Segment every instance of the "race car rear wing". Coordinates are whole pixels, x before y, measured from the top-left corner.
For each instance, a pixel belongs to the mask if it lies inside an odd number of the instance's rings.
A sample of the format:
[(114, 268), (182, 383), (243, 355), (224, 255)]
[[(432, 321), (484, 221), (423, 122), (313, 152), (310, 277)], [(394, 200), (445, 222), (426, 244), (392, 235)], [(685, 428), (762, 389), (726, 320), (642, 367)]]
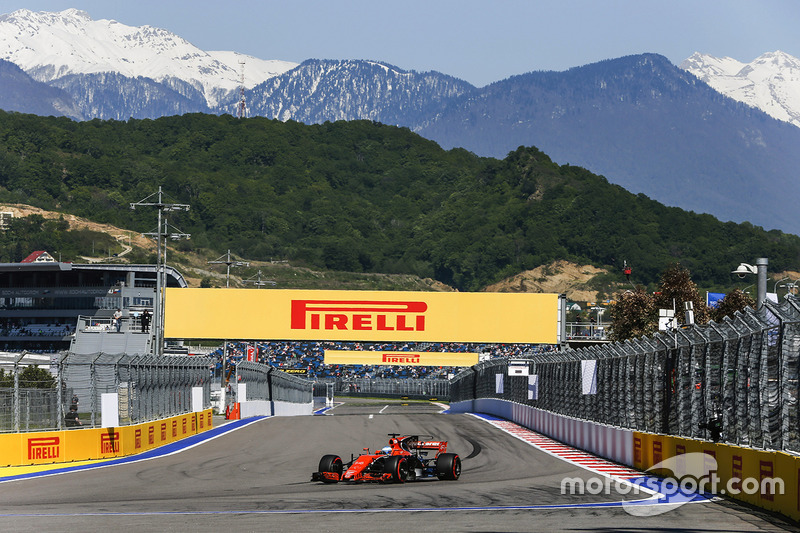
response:
[(420, 450), (438, 450), (439, 453), (443, 453), (446, 452), (447, 446), (447, 441), (418, 441), (414, 447), (415, 449)]
[[(391, 433), (387, 435), (392, 438), (390, 440), (390, 445), (399, 447), (407, 451), (436, 450), (437, 454), (446, 452), (447, 446), (447, 441), (419, 440), (419, 436), (415, 435), (407, 435), (399, 439), (397, 437), (401, 434)], [(432, 437), (427, 435), (424, 437)]]

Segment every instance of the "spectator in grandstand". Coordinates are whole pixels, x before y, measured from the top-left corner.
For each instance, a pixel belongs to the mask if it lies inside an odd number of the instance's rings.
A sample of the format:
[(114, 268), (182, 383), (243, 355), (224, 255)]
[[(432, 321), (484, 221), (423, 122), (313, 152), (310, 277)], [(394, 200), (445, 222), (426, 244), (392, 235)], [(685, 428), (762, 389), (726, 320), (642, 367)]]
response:
[[(414, 351), (437, 352), (475, 352), (481, 354), (481, 360), (497, 357), (512, 357), (551, 351), (556, 347), (549, 345), (514, 344), (431, 343), (377, 343), (330, 341), (272, 341), (259, 343), (258, 350), (259, 362), (281, 369), (305, 368), (309, 378), (337, 377), (342, 378), (369, 378), (400, 379), (405, 378), (428, 379), (447, 379), (449, 374), (457, 373), (459, 369), (450, 367), (417, 367), (357, 365), (324, 365), (324, 350)], [(231, 342), (227, 344), (228, 366), (233, 367), (244, 358), (247, 343)], [(222, 357), (224, 352), (222, 347), (213, 353), (218, 359), (217, 368), (222, 369)]]

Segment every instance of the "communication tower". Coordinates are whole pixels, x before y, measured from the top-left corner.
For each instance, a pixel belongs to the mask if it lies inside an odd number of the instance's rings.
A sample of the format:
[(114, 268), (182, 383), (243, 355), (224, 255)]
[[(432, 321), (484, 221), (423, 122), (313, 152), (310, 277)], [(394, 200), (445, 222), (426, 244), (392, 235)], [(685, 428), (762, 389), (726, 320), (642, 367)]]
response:
[(241, 66), (240, 91), (240, 97), (238, 105), (237, 113), (237, 117), (241, 119), (247, 117), (247, 107), (245, 97), (245, 60), (240, 58), (239, 63)]

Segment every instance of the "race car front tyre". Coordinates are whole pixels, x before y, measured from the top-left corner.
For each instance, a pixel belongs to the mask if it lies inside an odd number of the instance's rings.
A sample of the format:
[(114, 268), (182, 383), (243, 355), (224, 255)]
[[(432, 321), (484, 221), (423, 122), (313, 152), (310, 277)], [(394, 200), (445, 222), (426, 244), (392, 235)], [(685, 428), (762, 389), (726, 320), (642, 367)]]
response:
[(390, 481), (396, 483), (403, 483), (409, 478), (409, 463), (406, 457), (397, 455), (399, 456), (391, 456), (386, 459), (384, 465), (384, 473), (392, 474), (391, 475)]
[[(343, 470), (343, 463), (341, 459), (338, 455), (325, 455), (320, 460), (318, 469), (321, 479), (325, 483), (337, 483), (341, 478)], [(332, 477), (325, 476), (325, 473), (329, 473), (336, 474), (335, 479)]]
[(439, 455), (436, 464), (436, 473), (439, 480), (456, 480), (460, 477), (461, 469), (461, 460), (457, 454), (443, 453)]

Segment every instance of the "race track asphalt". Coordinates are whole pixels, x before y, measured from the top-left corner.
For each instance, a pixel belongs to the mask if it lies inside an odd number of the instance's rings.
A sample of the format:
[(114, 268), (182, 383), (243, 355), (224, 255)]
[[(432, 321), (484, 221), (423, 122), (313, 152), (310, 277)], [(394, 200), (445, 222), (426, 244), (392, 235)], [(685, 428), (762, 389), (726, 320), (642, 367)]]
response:
[[(620, 506), (600, 507), (596, 504), (645, 497), (640, 494), (577, 495), (561, 494), (561, 480), (567, 476), (587, 478), (593, 474), (538, 450), (471, 415), (439, 414), (435, 404), (378, 400), (348, 400), (323, 416), (265, 418), (175, 454), (148, 460), (57, 475), (0, 483), (0, 531), (315, 531), (691, 531), (799, 531), (794, 526), (773, 516), (727, 500), (684, 505), (654, 517), (630, 516)], [(365, 484), (329, 485), (308, 481), (322, 454), (336, 453), (346, 460), (367, 446), (372, 450), (386, 445), (387, 433), (429, 435), (449, 442), (448, 449), (463, 457), (463, 474), (459, 481), (424, 480), (398, 485)]]

